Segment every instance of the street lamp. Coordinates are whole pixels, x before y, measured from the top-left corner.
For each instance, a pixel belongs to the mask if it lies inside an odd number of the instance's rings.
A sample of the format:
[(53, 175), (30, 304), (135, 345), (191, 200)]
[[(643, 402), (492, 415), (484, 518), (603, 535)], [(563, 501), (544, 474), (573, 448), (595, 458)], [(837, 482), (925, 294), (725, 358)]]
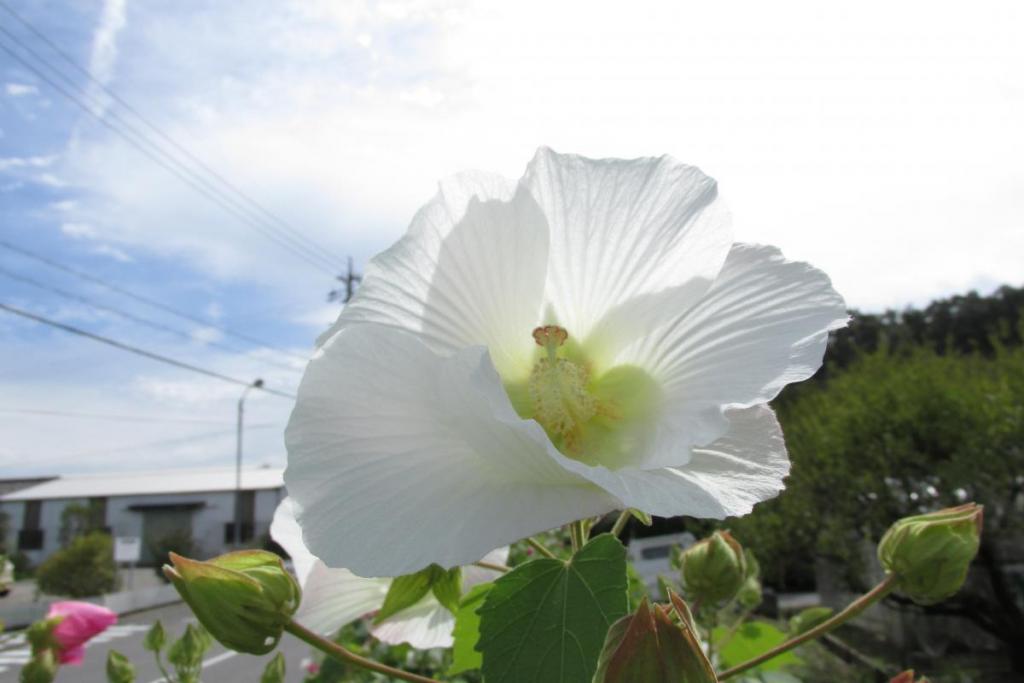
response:
[(232, 537), (232, 544), (236, 547), (240, 545), (242, 537), (241, 530), (241, 501), (242, 489), (241, 472), (243, 449), (243, 434), (244, 402), (250, 390), (261, 388), (264, 383), (262, 379), (255, 379), (251, 384), (246, 386), (239, 399), (237, 412), (236, 455), (236, 471), (233, 532)]

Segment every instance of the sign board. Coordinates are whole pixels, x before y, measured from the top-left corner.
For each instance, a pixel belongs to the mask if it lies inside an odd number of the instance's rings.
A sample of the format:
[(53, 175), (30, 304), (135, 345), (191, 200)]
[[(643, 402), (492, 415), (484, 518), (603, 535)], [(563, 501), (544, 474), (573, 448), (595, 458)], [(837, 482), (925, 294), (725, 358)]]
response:
[(136, 563), (140, 561), (142, 547), (141, 538), (137, 537), (119, 537), (114, 538), (114, 561), (118, 563)]

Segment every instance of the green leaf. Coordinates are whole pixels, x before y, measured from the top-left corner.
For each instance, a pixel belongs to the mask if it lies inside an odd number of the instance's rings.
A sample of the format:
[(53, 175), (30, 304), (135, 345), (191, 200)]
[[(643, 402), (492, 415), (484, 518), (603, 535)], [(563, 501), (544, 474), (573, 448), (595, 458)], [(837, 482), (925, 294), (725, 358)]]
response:
[(475, 586), (463, 598), (456, 613), (455, 625), (453, 631), (454, 644), (453, 649), (453, 662), (447, 672), (449, 677), (469, 670), (480, 669), (482, 662), (481, 654), (475, 648), (480, 636), (480, 617), (477, 611), (484, 601), (494, 584), (489, 582)]
[(629, 511), (632, 517), (638, 520), (643, 525), (648, 527), (652, 526), (653, 522), (651, 515), (643, 511), (636, 509), (631, 508)]
[(143, 645), (144, 649), (151, 652), (158, 652), (162, 650), (166, 642), (166, 635), (161, 623), (158, 619), (149, 630), (144, 638)]
[(380, 623), (394, 614), (415, 604), (429, 592), (438, 572), (445, 571), (436, 565), (432, 565), (413, 574), (398, 577), (393, 580), (380, 610), (375, 618), (374, 623)]
[(285, 664), (285, 660), (282, 653), (278, 652), (268, 663), (260, 679), (260, 683), (283, 683), (285, 678), (286, 669)]
[[(729, 668), (756, 657), (788, 639), (788, 635), (772, 624), (764, 621), (751, 621), (742, 625), (735, 634), (719, 652), (720, 664), (721, 669)], [(765, 672), (779, 669), (786, 666), (796, 664), (802, 661), (790, 650), (758, 666), (755, 671)], [(715, 642), (721, 642), (728, 632), (728, 627), (719, 627), (714, 630)]]
[(611, 534), (602, 534), (589, 542), (567, 562), (544, 558), (520, 565), (496, 580), (478, 612), (481, 618), (478, 648), (482, 653), (484, 678), (492, 683), (591, 683), (609, 626), (628, 612), (625, 548)]
[(830, 608), (822, 606), (817, 606), (804, 609), (796, 615), (790, 618), (789, 625), (790, 637), (799, 635), (817, 626), (828, 619), (833, 615), (834, 610)]
[(458, 611), (461, 597), (462, 571), (460, 567), (456, 567), (441, 574), (436, 576), (431, 586), (431, 589), (438, 602), (454, 614)]

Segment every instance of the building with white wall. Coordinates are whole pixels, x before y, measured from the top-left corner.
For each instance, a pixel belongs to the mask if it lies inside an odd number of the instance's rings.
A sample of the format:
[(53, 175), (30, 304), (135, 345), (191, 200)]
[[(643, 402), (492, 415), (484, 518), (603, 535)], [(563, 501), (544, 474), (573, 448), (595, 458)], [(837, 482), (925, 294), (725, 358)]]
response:
[[(8, 515), (6, 550), (24, 552), (35, 565), (59, 548), (62, 513), (67, 506), (74, 503), (91, 506), (96, 511), (102, 526), (115, 536), (138, 537), (142, 539), (142, 564), (153, 564), (164, 559), (154, 557), (152, 549), (171, 534), (189, 534), (198, 557), (210, 557), (231, 549), (234, 535), (236, 473), (234, 468), (214, 468), (61, 476), (0, 495), (0, 509)], [(283, 470), (279, 468), (243, 469), (239, 502), (241, 541), (247, 545), (258, 544), (267, 532), (278, 502), (284, 497)]]

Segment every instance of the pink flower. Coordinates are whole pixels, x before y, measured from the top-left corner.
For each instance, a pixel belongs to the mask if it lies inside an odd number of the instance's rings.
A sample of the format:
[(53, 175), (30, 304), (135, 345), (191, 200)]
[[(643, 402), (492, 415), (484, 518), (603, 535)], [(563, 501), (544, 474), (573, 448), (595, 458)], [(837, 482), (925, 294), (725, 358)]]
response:
[(320, 670), (320, 665), (312, 659), (307, 658), (303, 659), (301, 665), (308, 675), (313, 676), (317, 675)]
[(89, 640), (117, 622), (118, 616), (109, 609), (89, 603), (76, 601), (64, 601), (51, 604), (47, 618), (61, 617), (59, 623), (54, 627), (52, 634), (60, 649), (58, 659), (61, 664), (80, 664), (84, 656), (84, 644)]

